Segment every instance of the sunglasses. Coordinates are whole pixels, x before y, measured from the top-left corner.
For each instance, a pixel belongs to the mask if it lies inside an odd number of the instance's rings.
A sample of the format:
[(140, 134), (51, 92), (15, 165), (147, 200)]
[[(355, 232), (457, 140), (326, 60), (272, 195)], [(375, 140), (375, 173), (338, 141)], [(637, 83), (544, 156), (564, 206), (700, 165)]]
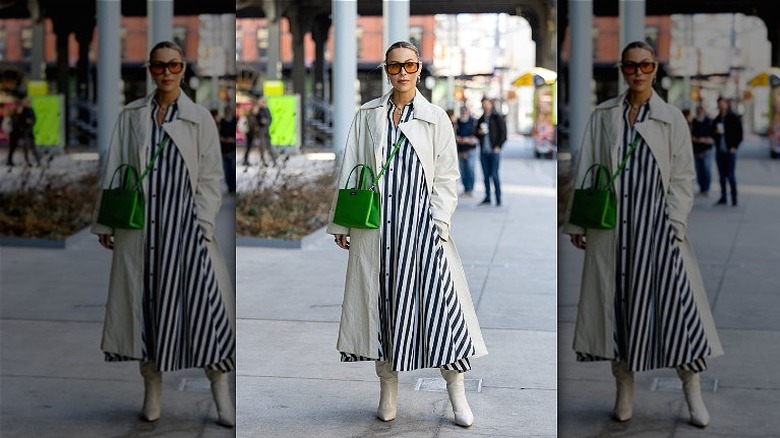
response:
[(386, 72), (391, 75), (395, 75), (400, 73), (402, 67), (408, 74), (415, 73), (419, 70), (421, 62), (406, 62), (404, 63), (391, 63), (385, 64)]
[(171, 74), (177, 74), (182, 72), (184, 67), (184, 62), (178, 61), (171, 61), (166, 63), (162, 62), (152, 62), (147, 65), (151, 74), (156, 75), (162, 75), (166, 69), (166, 67)]
[(641, 70), (641, 72), (645, 74), (649, 74), (653, 72), (657, 63), (649, 61), (643, 61), (638, 63), (632, 62), (621, 62), (620, 67), (622, 72), (627, 75), (632, 75), (637, 73), (637, 70)]

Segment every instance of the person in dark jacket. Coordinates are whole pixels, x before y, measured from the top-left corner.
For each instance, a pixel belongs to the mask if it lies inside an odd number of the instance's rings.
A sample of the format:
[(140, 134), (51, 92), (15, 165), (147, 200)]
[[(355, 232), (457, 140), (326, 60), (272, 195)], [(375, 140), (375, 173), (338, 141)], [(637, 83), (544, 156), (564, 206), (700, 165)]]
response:
[(460, 109), (460, 117), (456, 119), (455, 125), (456, 131), (456, 140), (460, 171), (462, 184), (464, 188), (463, 196), (471, 198), (475, 180), (476, 145), (478, 141), (474, 134), (475, 132), (475, 119), (471, 114), (468, 107), (464, 104)]
[(737, 187), (735, 175), (736, 156), (736, 152), (743, 139), (743, 128), (742, 123), (738, 116), (732, 111), (729, 100), (723, 97), (719, 97), (717, 101), (719, 113), (713, 121), (714, 131), (713, 137), (716, 150), (716, 159), (719, 176), (721, 191), (721, 195), (716, 205), (723, 205), (727, 204), (727, 182), (730, 189), (732, 206), (737, 206)]
[(11, 117), (12, 127), (11, 133), (9, 139), (9, 151), (7, 161), (7, 166), (13, 166), (13, 156), (16, 149), (21, 142), (25, 161), (27, 166), (31, 165), (29, 157), (31, 151), (39, 167), (41, 164), (41, 157), (35, 143), (33, 128), (36, 121), (36, 116), (31, 104), (30, 98), (26, 96), (20, 100)]
[(491, 181), (493, 187), (497, 206), (501, 206), (501, 193), (499, 173), (500, 154), (503, 146), (507, 138), (507, 130), (505, 121), (502, 115), (498, 113), (494, 110), (494, 102), (490, 99), (486, 97), (481, 100), (483, 110), (483, 114), (477, 121), (477, 130), (476, 135), (479, 140), (480, 150), (480, 158), (483, 172), (485, 189), (485, 197), (480, 205), (491, 205)]
[(697, 182), (700, 190), (699, 195), (704, 196), (708, 196), (711, 183), (711, 164), (712, 147), (714, 142), (713, 137), (713, 128), (712, 119), (707, 115), (703, 106), (699, 105), (696, 108), (696, 115), (691, 121), (691, 132)]

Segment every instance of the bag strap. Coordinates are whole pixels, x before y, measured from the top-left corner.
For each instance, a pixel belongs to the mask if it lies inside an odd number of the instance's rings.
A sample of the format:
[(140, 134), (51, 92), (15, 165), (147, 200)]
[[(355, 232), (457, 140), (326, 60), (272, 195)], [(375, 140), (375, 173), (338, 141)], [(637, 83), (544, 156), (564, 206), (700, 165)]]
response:
[(611, 187), (617, 177), (618, 177), (625, 167), (627, 161), (640, 141), (641, 138), (638, 133), (635, 137), (634, 141), (630, 144), (629, 149), (623, 159), (620, 165), (614, 175), (610, 179), (607, 185), (609, 187)]
[[(352, 178), (353, 173), (358, 169), (360, 169), (358, 176), (358, 180), (356, 186), (357, 189), (372, 189), (375, 187), (368, 187), (370, 183), (373, 183), (374, 179), (374, 175), (373, 170), (368, 166), (363, 164), (359, 164), (353, 167), (345, 183), (345, 189), (348, 189), (349, 182)], [(368, 176), (370, 179), (366, 180)]]
[[(597, 188), (601, 187), (600, 182), (603, 174), (605, 183), (609, 180), (610, 175), (608, 169), (603, 165), (599, 163), (595, 163), (589, 167), (584, 176), (581, 182), (580, 189), (584, 189), (587, 180), (589, 175), (595, 170), (596, 172), (595, 181), (592, 187)], [(608, 186), (606, 183), (604, 187)]]
[(389, 157), (385, 163), (380, 170), (373, 182), (374, 186), (377, 185), (380, 178), (384, 174), (395, 155), (400, 147), (401, 143), (406, 139), (402, 132), (399, 138), (394, 147)]
[(138, 180), (136, 184), (140, 184), (141, 182), (150, 171), (154, 163), (160, 154), (162, 150), (165, 145), (166, 140), (168, 140), (171, 138), (165, 132), (163, 137), (159, 143), (158, 142), (157, 148), (152, 158), (146, 167), (144, 171)]
[(117, 174), (121, 174), (122, 169), (127, 168), (126, 172), (121, 177), (122, 179), (120, 187), (124, 189), (129, 186), (128, 181), (132, 175), (133, 181), (130, 183), (134, 186), (133, 189), (134, 190), (138, 189), (138, 185), (139, 179), (137, 171), (133, 165), (127, 164), (122, 164), (116, 168), (113, 174), (108, 187), (110, 189), (112, 188)]

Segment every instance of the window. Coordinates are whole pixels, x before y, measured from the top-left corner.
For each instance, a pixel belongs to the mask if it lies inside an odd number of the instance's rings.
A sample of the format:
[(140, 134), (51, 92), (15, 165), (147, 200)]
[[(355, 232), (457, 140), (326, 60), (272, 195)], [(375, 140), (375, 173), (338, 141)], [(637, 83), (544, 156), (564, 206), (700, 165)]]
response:
[(6, 54), (6, 50), (7, 32), (4, 28), (0, 28), (0, 61), (5, 61), (7, 57)]
[[(175, 43), (184, 50), (186, 56), (186, 37), (187, 31), (186, 27), (182, 26), (174, 26), (172, 34), (172, 38)], [(193, 56), (191, 54), (191, 57), (197, 58), (197, 55)]]
[(22, 51), (21, 55), (23, 60), (30, 60), (32, 56), (33, 38), (33, 31), (31, 27), (27, 26), (22, 28), (21, 33), (21, 45)]
[(243, 28), (237, 25), (236, 30), (236, 61), (238, 61), (242, 59), (243, 47)]
[(410, 26), (410, 35), (409, 40), (413, 45), (417, 47), (422, 56), (422, 48), (423, 30), (423, 26)]
[(356, 55), (358, 60), (361, 60), (363, 52), (362, 42), (363, 40), (363, 31), (362, 27), (358, 26), (356, 29), (356, 48), (357, 52)]
[(267, 60), (269, 44), (269, 31), (267, 26), (263, 25), (258, 28), (256, 35), (256, 45), (258, 50), (257, 54), (259, 62), (266, 62)]

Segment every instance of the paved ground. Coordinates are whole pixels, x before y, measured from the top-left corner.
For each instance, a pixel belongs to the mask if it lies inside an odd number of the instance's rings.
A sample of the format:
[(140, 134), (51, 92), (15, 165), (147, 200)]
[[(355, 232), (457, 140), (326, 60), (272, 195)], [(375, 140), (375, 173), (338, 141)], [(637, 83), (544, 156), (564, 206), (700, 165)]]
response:
[(556, 436), (556, 223), (556, 180), (554, 160), (534, 160), (530, 145), (518, 139), (507, 145), (501, 169), (504, 207), (476, 207), (483, 195), (480, 171), (474, 199), (462, 199), (453, 219), (452, 233), (462, 257), (489, 354), (473, 361), (473, 370), (467, 374), (468, 397), (476, 418), (474, 426), (469, 430), (455, 426), (443, 382), (435, 369), (400, 374), (398, 419), (385, 424), (375, 418), (379, 385), (371, 363), (341, 364), (335, 347), (347, 254), (333, 244), (331, 237), (321, 230), (310, 237), (302, 249), (285, 249), (242, 247), (237, 248), (237, 283), (239, 351), (237, 376), (238, 436), (294, 438), (317, 437), (505, 437)]
[[(236, 431), (219, 426), (207, 379), (201, 370), (186, 370), (164, 374), (162, 418), (153, 424), (139, 418), (143, 395), (143, 385), (137, 363), (105, 363), (99, 347), (110, 265), (110, 253), (99, 245), (95, 236), (85, 230), (67, 240), (65, 249), (48, 249), (25, 247), (0, 247), (0, 394), (0, 437), (5, 438), (86, 438), (162, 436), (169, 437), (234, 437)], [(235, 239), (234, 198), (227, 195), (218, 218), (217, 231), (231, 273), (235, 266)], [(90, 169), (90, 156), (58, 156), (53, 162), (51, 171), (65, 173), (69, 169)], [(10, 173), (21, 172), (23, 168), (15, 168)]]
[(780, 308), (780, 238), (777, 231), (777, 219), (780, 215), (780, 160), (769, 160), (767, 147), (752, 137), (739, 150), (736, 171), (740, 196), (738, 207), (713, 206), (720, 188), (716, 180), (709, 198), (697, 198), (689, 222), (689, 234), (697, 254), (715, 319), (726, 354), (709, 362), (710, 369), (702, 374), (705, 401), (711, 414), (711, 424), (704, 430), (687, 425), (687, 407), (674, 370), (660, 370), (636, 374), (634, 418), (627, 423), (617, 423), (610, 418), (614, 398), (614, 385), (608, 363), (576, 363), (571, 347), (583, 254), (569, 243), (568, 236), (561, 234), (558, 248), (559, 387), (558, 418), (559, 436), (567, 438), (583, 437), (780, 437), (780, 418), (777, 414), (780, 401), (780, 372), (776, 371), (780, 358), (780, 319), (777, 315)]

